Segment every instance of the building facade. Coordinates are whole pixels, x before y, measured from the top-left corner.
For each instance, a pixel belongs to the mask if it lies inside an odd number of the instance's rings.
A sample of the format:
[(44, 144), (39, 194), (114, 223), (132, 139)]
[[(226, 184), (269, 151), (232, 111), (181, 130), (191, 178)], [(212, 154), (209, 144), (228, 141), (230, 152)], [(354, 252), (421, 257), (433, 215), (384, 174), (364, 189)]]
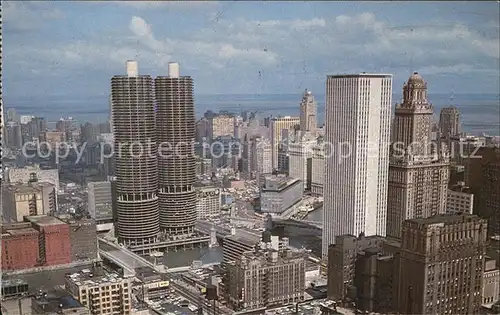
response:
[(418, 73), (414, 73), (403, 86), (403, 102), (396, 105), (394, 127), (389, 168), (387, 212), (387, 235), (396, 238), (400, 238), (402, 224), (406, 219), (423, 218), (445, 213), (446, 209), (449, 175), (449, 159), (446, 152), (440, 148), (431, 144), (431, 130), (433, 110), (433, 105), (427, 100), (427, 84)]
[(219, 137), (223, 137), (227, 136), (234, 137), (234, 124), (235, 119), (233, 115), (227, 114), (217, 114), (209, 119), (209, 135), (211, 141)]
[(73, 273), (66, 276), (65, 281), (65, 289), (84, 306), (88, 308), (92, 314), (128, 315), (131, 314), (131, 286), (130, 279), (122, 278), (118, 274), (98, 275), (94, 275), (92, 270), (86, 269), (78, 273)]
[(194, 232), (194, 228), (197, 215), (196, 208), (196, 197), (197, 193), (194, 185), (196, 181), (196, 163), (194, 154), (195, 130), (195, 124), (193, 80), (188, 76), (180, 76), (178, 63), (169, 63), (168, 76), (160, 76), (155, 79), (155, 88), (157, 108), (156, 118), (157, 122), (157, 137), (160, 144), (169, 144), (159, 150), (159, 197), (160, 219), (160, 229), (167, 235), (189, 234)]
[(474, 196), (471, 192), (470, 188), (466, 186), (464, 182), (460, 182), (451, 187), (448, 191), (447, 196), (446, 213), (453, 214), (473, 214)]
[[(116, 75), (111, 80), (111, 100), (115, 145), (116, 200), (117, 220), (115, 224), (119, 241), (127, 245), (139, 245), (153, 242), (157, 239), (159, 232), (158, 183), (158, 170), (155, 115), (155, 110), (152, 78), (148, 75), (139, 75), (137, 61), (127, 61), (127, 75)], [(146, 152), (140, 152), (139, 146), (132, 145), (138, 142)], [(119, 147), (121, 152), (116, 152)]]
[(111, 181), (102, 181), (100, 182), (89, 182), (87, 186), (88, 190), (88, 210), (90, 215), (96, 222), (96, 224), (106, 223), (113, 219), (112, 204)]
[(8, 182), (12, 184), (20, 183), (24, 184), (28, 184), (32, 179), (34, 175), (38, 182), (49, 183), (55, 186), (56, 191), (60, 190), (59, 189), (59, 171), (56, 169), (42, 169), (38, 166), (29, 166), (21, 168), (8, 168), (7, 173)]
[(389, 150), (392, 89), (392, 76), (383, 74), (358, 74), (354, 75), (327, 76), (326, 115), (326, 123), (325, 141), (331, 147), (324, 151), (327, 156), (325, 160), (324, 198), (322, 250), (323, 259), (328, 259), (328, 245), (335, 243), (335, 236), (347, 234), (358, 235), (364, 232), (366, 236), (375, 235), (385, 236), (387, 201), (387, 177), (389, 162)]
[(304, 186), (304, 190), (310, 189), (311, 185), (312, 167), (313, 148), (317, 143), (317, 141), (313, 135), (309, 134), (305, 134), (305, 135), (289, 143), (288, 150), (288, 175), (293, 178), (301, 180)]
[(272, 145), (269, 140), (259, 136), (252, 137), (251, 146), (251, 160), (252, 158), (251, 166), (252, 174), (254, 174), (254, 177), (258, 179), (261, 174), (266, 174), (271, 173), (273, 169), (272, 164)]
[(280, 175), (278, 176), (269, 176), (265, 178), (264, 187), (261, 188), (260, 195), (261, 211), (265, 213), (273, 213), (280, 214), (297, 203), (302, 200), (304, 184), (301, 180)]
[(304, 302), (305, 287), (306, 257), (306, 253), (302, 251), (293, 251), (289, 249), (281, 249), (277, 246), (273, 246), (270, 242), (261, 244), (261, 247), (244, 253), (237, 261), (231, 262), (228, 266), (228, 301), (235, 310), (243, 309), (247, 310), (264, 308), (281, 305)]
[(209, 217), (216, 216), (221, 214), (221, 208), (222, 204), (221, 199), (221, 192), (219, 188), (215, 187), (197, 187), (197, 199), (196, 203), (197, 219), (203, 219)]
[(303, 96), (300, 106), (300, 130), (303, 132), (309, 131), (314, 132), (317, 128), (317, 105), (313, 95), (311, 91), (306, 89)]
[(295, 131), (300, 124), (300, 118), (298, 117), (285, 116), (283, 117), (272, 118), (270, 123), (271, 135), (272, 161), (272, 165), (273, 169), (278, 169), (278, 150), (282, 147), (284, 140), (288, 138), (295, 133)]
[(314, 196), (323, 196), (323, 192), (325, 173), (325, 163), (324, 144), (321, 138), (318, 142), (312, 149), (311, 170), (311, 194)]
[(487, 227), (486, 221), (474, 215), (439, 215), (434, 217), (408, 220), (403, 223), (402, 238), (400, 253), (395, 257), (395, 280), (396, 286), (394, 292), (395, 311), (401, 314), (476, 314), (479, 310), (482, 303), (482, 288), (487, 238)]
[(449, 138), (459, 135), (461, 131), (460, 128), (460, 117), (461, 115), (459, 110), (455, 106), (446, 107), (441, 109), (440, 114), (439, 125), (440, 135), (443, 140), (448, 141), (451, 139)]
[(28, 184), (18, 184), (2, 187), (2, 200), (3, 212), (2, 214), (4, 222), (23, 222), (25, 216), (42, 215), (53, 213), (56, 211), (56, 193), (55, 188), (53, 185), (46, 183), (32, 183)]

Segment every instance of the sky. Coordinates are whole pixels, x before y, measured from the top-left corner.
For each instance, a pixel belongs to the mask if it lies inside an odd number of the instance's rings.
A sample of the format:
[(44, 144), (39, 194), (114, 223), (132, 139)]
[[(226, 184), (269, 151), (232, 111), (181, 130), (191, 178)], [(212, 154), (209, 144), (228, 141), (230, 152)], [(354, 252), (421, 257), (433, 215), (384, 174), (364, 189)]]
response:
[(181, 75), (191, 75), (195, 82), (195, 92), (201, 94), (298, 94), (306, 88), (324, 95), (326, 74), (369, 72), (394, 74), (393, 92), (398, 93), (403, 83), (413, 71), (417, 71), (427, 80), (430, 93), (452, 94), (467, 93), (499, 93), (499, 2), (354, 2), (255, 2), (245, 1), (225, 2), (155, 2), (111, 1), (89, 2), (67, 1), (3, 1), (3, 88), (7, 101), (28, 96), (49, 98), (54, 97), (80, 98), (109, 95), (111, 76), (125, 73), (125, 63), (129, 58), (138, 60), (140, 74), (166, 75), (168, 62), (180, 62)]

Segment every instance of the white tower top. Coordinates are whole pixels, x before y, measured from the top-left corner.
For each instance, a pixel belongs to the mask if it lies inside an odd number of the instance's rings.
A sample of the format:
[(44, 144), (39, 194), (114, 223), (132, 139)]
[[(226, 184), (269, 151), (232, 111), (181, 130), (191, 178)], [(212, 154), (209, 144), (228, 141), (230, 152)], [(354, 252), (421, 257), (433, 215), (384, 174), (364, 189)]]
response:
[(129, 60), (126, 62), (126, 66), (127, 74), (129, 77), (137, 77), (138, 75), (138, 65), (137, 61), (133, 60)]
[(168, 73), (169, 77), (174, 78), (179, 78), (180, 74), (179, 64), (175, 62), (170, 62), (168, 65)]

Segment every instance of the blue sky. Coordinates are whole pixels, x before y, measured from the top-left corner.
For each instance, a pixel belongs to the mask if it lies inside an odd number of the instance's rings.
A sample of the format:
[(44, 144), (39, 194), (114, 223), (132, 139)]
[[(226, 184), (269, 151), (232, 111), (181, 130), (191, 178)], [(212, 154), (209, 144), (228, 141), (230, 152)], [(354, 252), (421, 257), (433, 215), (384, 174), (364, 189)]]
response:
[(105, 1), (98, 2), (56, 1), (3, 1), (4, 90), (7, 101), (22, 97), (71, 97), (78, 98), (108, 95), (111, 75), (124, 73), (126, 59), (138, 59), (141, 74), (165, 75), (168, 61), (178, 61), (181, 65), (181, 73), (195, 78), (196, 93), (204, 94), (275, 93), (299, 93), (306, 87), (324, 94), (325, 75), (350, 72), (381, 72), (394, 74), (394, 92), (398, 93), (404, 81), (412, 71), (419, 71), (427, 81), (431, 93), (499, 93), (499, 7), (497, 2), (439, 2), (429, 3), (407, 2), (242, 2), (155, 2)]

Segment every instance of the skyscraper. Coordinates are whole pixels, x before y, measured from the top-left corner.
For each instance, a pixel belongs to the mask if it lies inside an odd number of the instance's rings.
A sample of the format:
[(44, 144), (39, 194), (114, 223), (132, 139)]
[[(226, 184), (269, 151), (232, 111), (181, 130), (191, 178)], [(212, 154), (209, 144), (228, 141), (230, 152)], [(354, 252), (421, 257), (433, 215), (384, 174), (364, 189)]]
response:
[(387, 191), (387, 178), (389, 159), (390, 124), (392, 89), (392, 75), (384, 74), (364, 74), (328, 76), (326, 86), (326, 107), (325, 160), (326, 166), (324, 186), (323, 227), (323, 245), (322, 250), (323, 258), (327, 259), (329, 245), (335, 243), (335, 237), (346, 234), (357, 235), (363, 232), (366, 236), (377, 235), (385, 236)]
[(402, 229), (402, 241), (400, 253), (395, 256), (394, 299), (395, 312), (399, 314), (477, 314), (481, 306), (483, 269), (486, 254), (487, 236), (487, 222), (476, 215), (445, 215), (422, 219), (414, 219), (405, 221)]
[(278, 152), (280, 147), (282, 147), (285, 134), (289, 140), (290, 135), (294, 134), (296, 126), (300, 124), (300, 118), (298, 117), (285, 116), (283, 117), (272, 118), (270, 126), (271, 132), (272, 158), (272, 166), (274, 169), (278, 169)]
[(160, 229), (168, 235), (188, 234), (193, 233), (196, 219), (196, 201), (197, 193), (194, 187), (196, 180), (196, 162), (194, 153), (195, 131), (195, 121), (193, 87), (193, 79), (188, 76), (180, 76), (178, 63), (169, 63), (168, 70), (168, 76), (160, 76), (155, 79), (155, 88), (157, 107), (157, 133), (160, 146), (158, 159), (159, 171), (159, 193)]
[(139, 75), (137, 61), (127, 61), (127, 75), (118, 75), (113, 77), (111, 81), (112, 114), (114, 127), (116, 175), (116, 216), (117, 220), (116, 225), (119, 241), (128, 245), (140, 245), (154, 242), (159, 232), (158, 191), (158, 171), (153, 81), (149, 75)]
[(306, 89), (303, 96), (300, 106), (300, 129), (302, 132), (311, 131), (315, 131), (317, 127), (317, 105), (313, 95), (311, 91)]
[(439, 126), (440, 133), (441, 137), (448, 141), (451, 137), (456, 136), (460, 133), (460, 112), (455, 106), (449, 106), (451, 107), (446, 107), (442, 109), (440, 113)]
[(427, 84), (418, 73), (414, 73), (403, 87), (403, 102), (396, 105), (394, 126), (389, 171), (389, 179), (387, 213), (387, 235), (398, 239), (401, 235), (401, 227), (404, 220), (416, 218), (425, 218), (446, 212), (446, 204), (449, 174), (449, 167), (447, 155), (439, 151), (437, 147), (433, 148), (431, 141), (431, 132), (433, 109), (427, 98)]

